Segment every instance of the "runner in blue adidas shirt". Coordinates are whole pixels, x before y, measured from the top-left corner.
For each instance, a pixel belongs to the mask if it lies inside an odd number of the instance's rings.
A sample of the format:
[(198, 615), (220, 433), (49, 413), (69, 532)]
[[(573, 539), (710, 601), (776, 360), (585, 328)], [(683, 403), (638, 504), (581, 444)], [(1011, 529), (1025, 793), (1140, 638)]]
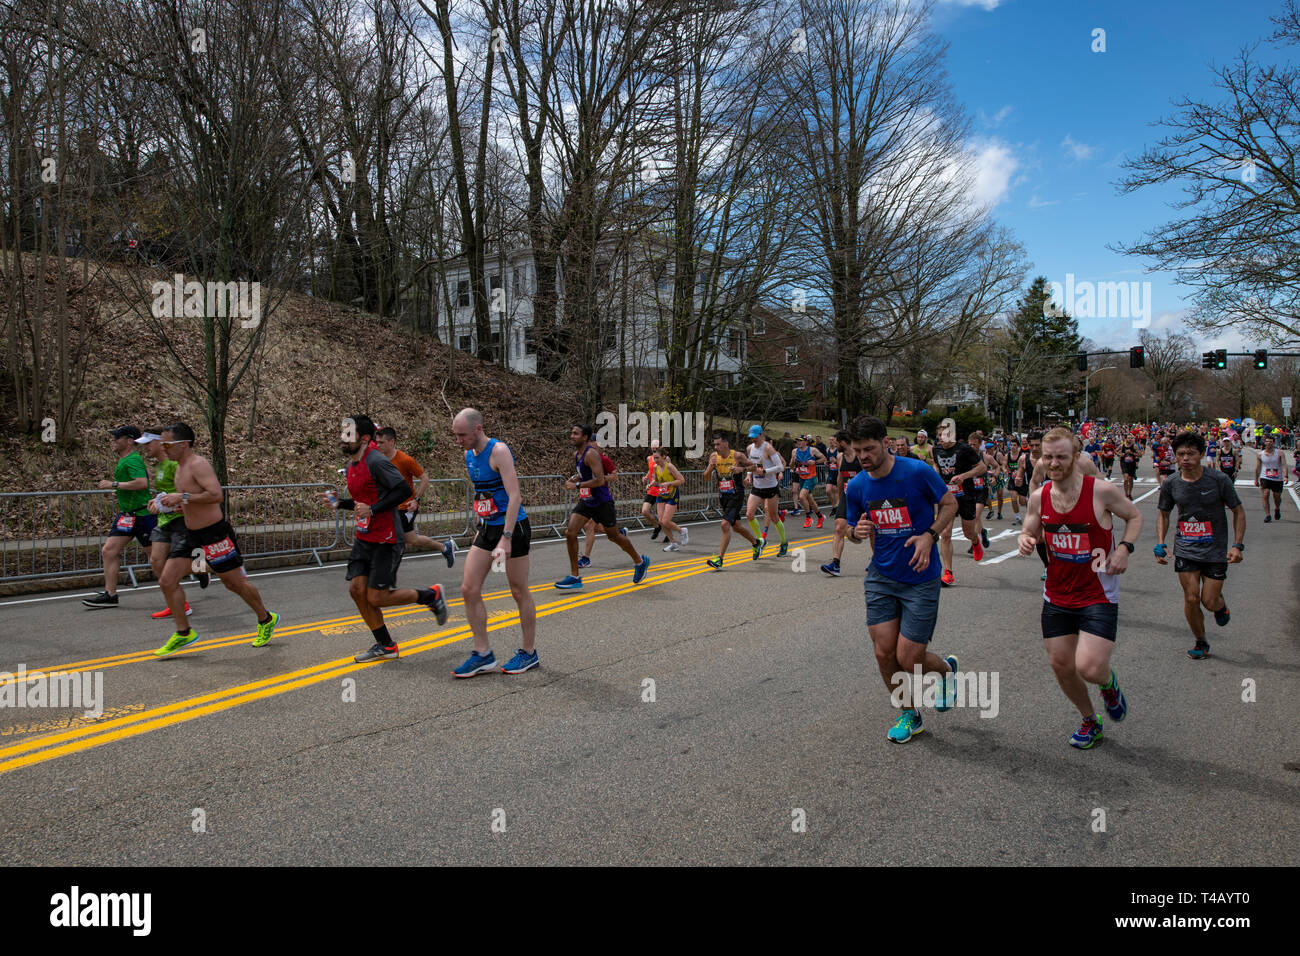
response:
[[(851, 480), (844, 489), (850, 542), (871, 541), (873, 553), (864, 583), (868, 627), (879, 668), (892, 699), (901, 681), (908, 681), (918, 664), (926, 674), (956, 674), (959, 664), (955, 656), (940, 658), (927, 650), (936, 624), (941, 583), (937, 541), (957, 513), (957, 501), (934, 469), (925, 461), (897, 458), (888, 450), (886, 426), (879, 419), (863, 416), (852, 421), (849, 431), (853, 450), (864, 471)], [(924, 729), (915, 698), (888, 732), (888, 739), (903, 744)], [(935, 710), (947, 710), (952, 704), (952, 687), (945, 681)], [(914, 698), (922, 688), (913, 688)]]

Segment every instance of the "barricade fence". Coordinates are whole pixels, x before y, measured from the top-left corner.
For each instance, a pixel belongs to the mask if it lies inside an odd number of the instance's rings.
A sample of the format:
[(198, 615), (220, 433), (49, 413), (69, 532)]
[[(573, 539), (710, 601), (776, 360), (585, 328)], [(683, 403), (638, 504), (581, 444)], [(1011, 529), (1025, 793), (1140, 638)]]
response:
[[(109, 489), (30, 493), (0, 493), (0, 583), (103, 574), (102, 548), (118, 513), (115, 493)], [(327, 483), (228, 486), (222, 509), (236, 532), (241, 553), (248, 558), (307, 555), (320, 565), (321, 554), (352, 547), (355, 531), (353, 512), (329, 509), (317, 494), (340, 489)], [(472, 484), (466, 479), (434, 479), (429, 482), (414, 517), (414, 531), (439, 541), (454, 538), (459, 549), (469, 546), (476, 531)], [(566, 475), (519, 476), (522, 502), (536, 539), (563, 537), (578, 494), (565, 488)], [(710, 521), (721, 516), (715, 479), (705, 483), (702, 470), (684, 472), (676, 522)], [(642, 516), (646, 487), (642, 474), (619, 472), (610, 478), (619, 526), (634, 530), (651, 528), (654, 522)], [(148, 551), (131, 537), (121, 557), (121, 571), (132, 586), (151, 576)], [(791, 508), (797, 484), (781, 489), (781, 508)], [(818, 502), (826, 502), (824, 486), (818, 485)]]

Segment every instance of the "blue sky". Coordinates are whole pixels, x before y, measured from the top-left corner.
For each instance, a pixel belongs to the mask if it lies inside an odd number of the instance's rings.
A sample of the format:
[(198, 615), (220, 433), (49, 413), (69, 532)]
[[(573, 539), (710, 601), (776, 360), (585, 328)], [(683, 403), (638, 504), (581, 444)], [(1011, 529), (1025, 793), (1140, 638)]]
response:
[[(1147, 272), (1148, 261), (1111, 252), (1106, 245), (1137, 240), (1143, 233), (1175, 217), (1169, 203), (1181, 190), (1147, 188), (1122, 198), (1115, 185), (1124, 175), (1120, 163), (1156, 142), (1163, 132), (1150, 124), (1174, 113), (1173, 102), (1181, 97), (1219, 101), (1210, 66), (1227, 65), (1243, 47), (1265, 39), (1274, 29), (1268, 18), (1280, 12), (1281, 0), (1148, 0), (939, 0), (933, 26), (950, 45), (947, 64), (955, 93), (971, 119), (971, 146), (979, 158), (980, 196), (995, 203), (994, 218), (1014, 231), (1033, 264), (1030, 278), (1039, 274), (1063, 283), (1071, 272), (1076, 282), (1150, 282), (1152, 331), (1189, 331), (1181, 320), (1189, 305), (1172, 274)], [(1080, 333), (1117, 349), (1138, 343), (1131, 318), (1079, 318)], [(1235, 334), (1213, 339), (1192, 332), (1200, 348), (1243, 348), (1248, 344)], [(1092, 52), (1096, 28), (1105, 30), (1105, 52)], [(1258, 51), (1263, 58), (1277, 55), (1268, 44)]]

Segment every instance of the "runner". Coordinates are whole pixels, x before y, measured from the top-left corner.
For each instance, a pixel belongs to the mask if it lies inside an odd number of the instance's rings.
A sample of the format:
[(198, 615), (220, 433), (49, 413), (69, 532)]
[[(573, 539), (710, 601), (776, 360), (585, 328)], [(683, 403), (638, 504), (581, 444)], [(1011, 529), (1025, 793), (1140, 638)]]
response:
[[(862, 464), (858, 459), (851, 443), (850, 434), (847, 430), (843, 430), (834, 435), (834, 441), (839, 447), (839, 472), (840, 492), (835, 513), (835, 534), (832, 561), (820, 567), (823, 572), (834, 577), (840, 576), (840, 565), (844, 544), (848, 536), (850, 528), (847, 518), (847, 506), (844, 490), (848, 484), (862, 469)], [(919, 461), (910, 452), (906, 439), (900, 437), (892, 441), (885, 439), (885, 446), (893, 445), (895, 458), (908, 458)], [(899, 454), (900, 447), (905, 454)]]
[(916, 439), (916, 443), (912, 445), (910, 450), (916, 458), (925, 460), (933, 465), (933, 447), (929, 442), (927, 432), (922, 429), (917, 432)]
[(703, 476), (706, 485), (712, 475), (717, 475), (718, 484), (719, 506), (722, 513), (720, 530), (721, 536), (719, 553), (706, 563), (715, 570), (721, 570), (730, 541), (733, 529), (752, 545), (754, 559), (761, 552), (761, 545), (749, 528), (739, 520), (744, 504), (743, 486), (739, 479), (750, 463), (745, 456), (730, 449), (729, 440), (725, 434), (719, 433), (714, 437), (714, 451), (710, 457)]
[(473, 649), (466, 661), (452, 671), (453, 677), (468, 678), (499, 668), (488, 640), (487, 611), (482, 594), (483, 585), (493, 565), (504, 568), (511, 594), (518, 609), (523, 646), (499, 671), (517, 675), (540, 665), (535, 645), (536, 617), (535, 601), (528, 584), (531, 530), (522, 499), (513, 453), (505, 442), (485, 436), (482, 413), (473, 408), (464, 408), (453, 418), (452, 429), (457, 442), (465, 453), (465, 463), (475, 496), (473, 508), (478, 523), (477, 534), (465, 556), (461, 593), (467, 620), (473, 635)]
[[(779, 478), (785, 467), (784, 459), (764, 436), (762, 427), (756, 424), (751, 427), (748, 433), (752, 443), (747, 447), (746, 457), (749, 462), (748, 470), (752, 478), (751, 490), (747, 500), (746, 517), (752, 532), (758, 537), (759, 529), (755, 515), (761, 506), (770, 525), (775, 525), (781, 540), (778, 557), (788, 554), (788, 544), (784, 523), (784, 516), (779, 507)], [(766, 542), (765, 533), (759, 549), (754, 555), (754, 560), (758, 559)]]
[[(158, 466), (154, 478), (154, 486), (159, 492), (148, 504), (148, 511), (158, 519), (151, 533), (150, 559), (151, 569), (155, 580), (160, 581), (171, 548), (172, 534), (184, 534), (185, 527), (178, 510), (170, 508), (164, 509), (159, 503), (161, 498), (176, 491), (174, 479), (178, 464), (167, 456), (159, 434), (147, 432), (136, 440), (136, 444), (143, 445), (146, 453)], [(194, 574), (202, 589), (206, 589), (210, 580), (209, 573)], [(171, 609), (165, 606), (151, 615), (152, 619), (161, 619), (171, 615)], [(184, 608), (187, 615), (191, 614), (191, 608), (187, 600)]]
[[(917, 459), (905, 437), (900, 436), (891, 440), (891, 449), (895, 457), (899, 457)], [(847, 434), (847, 432), (841, 432), (841, 434)]]
[(91, 598), (83, 599), (83, 605), (93, 609), (118, 607), (117, 584), (122, 555), (130, 539), (134, 537), (148, 555), (151, 547), (151, 535), (158, 519), (147, 510), (150, 498), (147, 468), (135, 444), (142, 434), (136, 426), (121, 426), (111, 432), (110, 448), (117, 457), (113, 479), (98, 480), (98, 489), (112, 489), (116, 492), (117, 512), (108, 536), (101, 549), (105, 590)]
[(831, 444), (824, 453), (826, 460), (826, 480), (825, 485), (831, 512), (837, 511), (840, 495), (838, 476), (839, 460), (841, 452), (834, 437), (832, 437)]
[(1175, 467), (1174, 452), (1169, 437), (1160, 436), (1152, 445), (1153, 464), (1156, 466), (1158, 486), (1163, 486), (1165, 480), (1173, 474)]
[(1101, 461), (1107, 480), (1111, 480), (1116, 450), (1115, 442), (1108, 434), (1101, 443)]
[(1131, 435), (1126, 435), (1123, 440), (1119, 452), (1120, 466), (1123, 479), (1123, 490), (1126, 497), (1132, 500), (1133, 485), (1136, 477), (1138, 465), (1142, 452)]
[(634, 583), (640, 583), (649, 565), (649, 556), (642, 557), (618, 525), (613, 495), (608, 486), (607, 473), (613, 473), (603, 465), (604, 456), (592, 441), (593, 430), (589, 425), (579, 424), (571, 427), (570, 440), (575, 452), (574, 460), (575, 474), (564, 483), (567, 490), (578, 490), (579, 500), (570, 515), (566, 531), (567, 546), (570, 560), (571, 574), (555, 584), (556, 589), (570, 590), (582, 587), (578, 557), (578, 536), (586, 522), (594, 518), (607, 538), (627, 553), (634, 563)]
[[(983, 477), (987, 469), (981, 457), (969, 444), (957, 442), (955, 421), (946, 417), (940, 424), (937, 434), (938, 444), (933, 448), (934, 466), (957, 502), (963, 534), (972, 544), (972, 553), (976, 562), (982, 560), (984, 553), (978, 533), (977, 513), (978, 507), (975, 497), (974, 477)], [(951, 586), (955, 580), (952, 570), (952, 527), (949, 521), (939, 542), (939, 550), (943, 567), (941, 578), (942, 586)]]
[[(1031, 455), (1037, 447), (1038, 453), (1033, 462), (1033, 466), (1029, 480), (1029, 486), (1031, 496), (1047, 479), (1047, 472), (1041, 460), (1042, 439), (1030, 434)], [(1099, 469), (1092, 463), (1091, 458), (1082, 452), (1079, 439), (1072, 435), (1076, 453), (1074, 467), (1084, 476), (1101, 477)], [(1049, 559), (1046, 544), (1041, 540), (1036, 548), (1044, 567), (1040, 580), (1046, 581)]]
[(257, 588), (249, 582), (244, 571), (236, 533), (222, 512), (223, 491), (211, 464), (194, 452), (195, 433), (187, 424), (177, 422), (161, 431), (161, 442), (168, 456), (179, 464), (174, 475), (175, 490), (158, 499), (159, 509), (181, 509), (184, 532), (173, 526), (169, 554), (159, 582), (177, 629), (164, 645), (153, 653), (159, 657), (168, 656), (199, 638), (187, 620), (184, 595), (179, 581), (195, 568), (215, 574), (227, 589), (239, 595), (257, 616), (257, 635), (251, 643), (259, 648), (270, 641), (281, 616), (266, 609)]
[(990, 475), (996, 476), (997, 462), (988, 452), (982, 431), (976, 430), (970, 437), (968, 442), (985, 466), (985, 474), (974, 477), (972, 481), (975, 490), (976, 520), (979, 530), (979, 539), (984, 549), (990, 548), (990, 542), (983, 521), (983, 513), (989, 503), (989, 487)]
[(871, 540), (872, 554), (864, 581), (866, 620), (878, 667), (893, 702), (898, 700), (895, 690), (908, 683), (910, 692), (903, 696), (904, 710), (887, 733), (888, 739), (902, 745), (924, 730), (919, 709), (922, 688), (914, 686), (915, 669), (941, 678), (936, 711), (948, 711), (954, 702), (955, 683), (947, 678), (959, 670), (959, 661), (953, 654), (941, 658), (928, 649), (936, 625), (940, 595), (936, 542), (949, 528), (959, 507), (952, 493), (926, 461), (896, 458), (889, 450), (885, 425), (878, 418), (860, 417), (853, 420), (849, 432), (854, 453), (864, 470), (847, 484), (845, 494), (849, 541)]
[[(655, 481), (659, 489), (659, 521), (664, 530), (665, 539), (669, 542), (663, 549), (667, 552), (674, 552), (689, 541), (688, 530), (674, 523), (673, 518), (680, 504), (680, 488), (686, 481), (676, 466), (669, 460), (665, 451), (661, 448), (654, 453), (655, 469)], [(677, 533), (678, 540), (674, 540), (674, 533)]]
[[(1202, 466), (1201, 455), (1207, 445), (1198, 433), (1188, 431), (1178, 435), (1173, 443), (1180, 474), (1161, 487), (1158, 499), (1156, 558), (1160, 564), (1167, 564), (1167, 549), (1164, 542), (1169, 528), (1169, 512), (1177, 505), (1178, 519), (1174, 550), (1176, 571), (1184, 593), (1184, 612), (1194, 638), (1194, 646), (1187, 652), (1194, 660), (1209, 656), (1202, 607), (1214, 613), (1216, 622), (1221, 628), (1229, 623), (1229, 610), (1222, 595), (1228, 564), (1242, 561), (1246, 514), (1232, 481), (1220, 471), (1205, 470)], [(1228, 549), (1225, 507), (1233, 511), (1233, 547)]]
[(383, 608), (418, 603), (433, 610), (439, 625), (446, 624), (448, 613), (440, 584), (418, 589), (397, 589), (397, 573), (406, 547), (398, 513), (399, 505), (410, 496), (411, 486), (374, 441), (378, 429), (367, 415), (355, 415), (345, 421), (340, 440), (340, 452), (348, 457), (346, 480), (349, 497), (339, 499), (331, 493), (317, 493), (330, 508), (353, 511), (355, 516), (354, 540), (346, 572), (349, 594), (375, 640), (371, 648), (353, 657), (357, 663), (398, 658), (399, 650), (384, 621)]
[(378, 429), (375, 442), (381, 453), (391, 461), (414, 493), (407, 500), (400, 504), (397, 510), (404, 534), (404, 547), (409, 548), (423, 547), (441, 550), (449, 569), (455, 565), (455, 542), (450, 538), (441, 546), (432, 538), (418, 533), (416, 522), (419, 502), (427, 488), (429, 479), (420, 465), (410, 456), (396, 447), (396, 431), (391, 426)]
[(1219, 470), (1235, 484), (1236, 476), (1238, 469), (1239, 455), (1231, 440), (1225, 438), (1221, 443), (1218, 453), (1217, 462)]
[[(1116, 641), (1118, 610), (1118, 575), (1123, 573), (1141, 531), (1142, 519), (1137, 507), (1112, 484), (1081, 473), (1075, 437), (1065, 428), (1054, 428), (1042, 440), (1042, 465), (1049, 479), (1031, 498), (1024, 528), (1019, 537), (1019, 553), (1027, 556), (1041, 539), (1047, 542), (1050, 559), (1041, 618), (1044, 644), (1059, 686), (1083, 717), (1082, 726), (1070, 737), (1071, 746), (1087, 750), (1103, 737), (1100, 717), (1093, 709), (1087, 683), (1099, 685), (1109, 717), (1119, 723), (1127, 714), (1127, 704), (1109, 660)], [(1124, 538), (1115, 545), (1112, 520), (1117, 516), (1126, 522)]]
[[(1271, 434), (1263, 437), (1263, 448), (1257, 454), (1254, 484), (1261, 489), (1265, 523), (1280, 519), (1280, 505), (1281, 495), (1287, 477), (1286, 454), (1276, 448), (1276, 442)], [(1269, 515), (1269, 495), (1271, 491), (1273, 496), (1273, 515)]]
[[(808, 513), (802, 528), (807, 529), (811, 527), (815, 515), (818, 529), (822, 527), (824, 517), (818, 507), (814, 497), (814, 493), (818, 480), (817, 466), (825, 463), (825, 456), (811, 444), (809, 436), (801, 435), (798, 440), (792, 464), (800, 483), (796, 504), (801, 505)], [(800, 512), (797, 506), (795, 513)]]
[(647, 474), (642, 480), (648, 487), (641, 511), (643, 518), (652, 522), (654, 527), (649, 540), (653, 541), (657, 540), (662, 530), (658, 517), (658, 497), (659, 489), (654, 483), (655, 464), (653, 455), (653, 451), (660, 449), (660, 442), (657, 438), (650, 442), (651, 453), (647, 458)]

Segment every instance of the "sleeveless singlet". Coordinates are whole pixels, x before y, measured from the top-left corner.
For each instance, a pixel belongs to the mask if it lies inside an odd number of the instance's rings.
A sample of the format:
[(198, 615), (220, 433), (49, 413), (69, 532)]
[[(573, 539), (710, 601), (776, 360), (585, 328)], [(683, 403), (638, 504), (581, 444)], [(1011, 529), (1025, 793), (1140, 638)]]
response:
[(733, 449), (725, 458), (719, 454), (716, 461), (715, 469), (717, 476), (719, 494), (723, 496), (738, 494), (739, 492), (733, 473), (735, 466), (735, 453)]
[(659, 487), (659, 502), (666, 504), (677, 504), (680, 488), (676, 486), (670, 486), (666, 483), (675, 480), (672, 472), (666, 467), (655, 466), (655, 480)]
[(1271, 454), (1263, 452), (1258, 453), (1261, 466), (1260, 476), (1261, 480), (1280, 481), (1284, 480), (1281, 464), (1281, 452), (1275, 449)]
[[(474, 510), (480, 522), (486, 525), (503, 525), (509, 504), (509, 496), (505, 490), (499, 473), (490, 465), (490, 458), (497, 439), (488, 439), (484, 449), (476, 454), (472, 449), (465, 451), (466, 466), (475, 491)], [(516, 522), (524, 522), (528, 516), (521, 504)]]
[(1051, 501), (1052, 481), (1045, 482), (1041, 490), (1041, 506), (1044, 538), (1050, 559), (1044, 589), (1044, 599), (1053, 605), (1064, 608), (1079, 608), (1100, 603), (1118, 603), (1118, 576), (1101, 570), (1114, 547), (1113, 530), (1101, 526), (1095, 515), (1093, 499), (1095, 479), (1092, 475), (1084, 475), (1078, 501), (1068, 513), (1062, 514), (1056, 510)]

